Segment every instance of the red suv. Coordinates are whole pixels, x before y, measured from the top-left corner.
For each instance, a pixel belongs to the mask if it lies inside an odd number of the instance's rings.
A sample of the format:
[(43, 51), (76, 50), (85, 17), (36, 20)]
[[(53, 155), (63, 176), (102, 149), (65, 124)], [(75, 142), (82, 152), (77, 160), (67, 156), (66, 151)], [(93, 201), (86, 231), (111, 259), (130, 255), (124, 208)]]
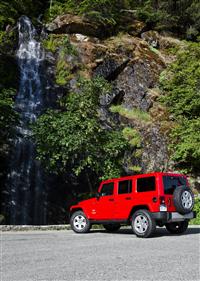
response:
[(161, 227), (165, 225), (167, 230), (171, 233), (178, 234), (183, 233), (188, 227), (189, 220), (195, 217), (195, 212), (192, 211), (194, 204), (194, 196), (189, 186), (187, 177), (181, 174), (155, 172), (155, 173), (124, 177), (108, 180), (101, 182), (98, 192), (95, 198), (82, 201), (70, 208), (70, 223), (73, 230), (77, 233), (84, 233), (88, 232), (93, 224), (102, 224), (107, 231), (113, 232), (118, 230), (123, 224), (131, 225), (134, 233), (139, 237), (150, 237), (155, 231), (156, 225)]

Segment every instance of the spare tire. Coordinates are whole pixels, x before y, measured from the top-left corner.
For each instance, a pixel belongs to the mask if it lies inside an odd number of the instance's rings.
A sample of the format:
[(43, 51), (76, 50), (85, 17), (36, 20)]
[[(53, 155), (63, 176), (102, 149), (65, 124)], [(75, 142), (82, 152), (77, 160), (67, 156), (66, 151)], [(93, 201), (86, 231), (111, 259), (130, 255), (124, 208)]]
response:
[(186, 214), (192, 211), (192, 210), (194, 206), (194, 196), (191, 190), (186, 186), (179, 186), (174, 190), (173, 197), (174, 204), (177, 211), (178, 212), (181, 214)]

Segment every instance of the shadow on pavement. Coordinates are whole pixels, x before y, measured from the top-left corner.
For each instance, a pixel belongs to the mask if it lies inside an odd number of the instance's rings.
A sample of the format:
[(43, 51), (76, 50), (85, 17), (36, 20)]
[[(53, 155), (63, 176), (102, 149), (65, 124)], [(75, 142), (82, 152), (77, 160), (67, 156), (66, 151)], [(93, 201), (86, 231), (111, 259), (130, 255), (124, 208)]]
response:
[[(171, 234), (164, 228), (166, 227), (161, 228), (157, 227), (154, 236), (151, 238), (155, 238), (165, 236), (178, 236), (195, 234), (199, 234), (200, 232), (200, 228), (196, 227), (188, 228), (186, 232), (182, 234)], [(92, 229), (90, 233), (102, 233), (110, 235), (110, 234), (121, 235), (133, 235), (133, 232), (131, 228), (123, 228), (115, 232), (111, 233), (106, 231), (107, 230), (101, 229)]]

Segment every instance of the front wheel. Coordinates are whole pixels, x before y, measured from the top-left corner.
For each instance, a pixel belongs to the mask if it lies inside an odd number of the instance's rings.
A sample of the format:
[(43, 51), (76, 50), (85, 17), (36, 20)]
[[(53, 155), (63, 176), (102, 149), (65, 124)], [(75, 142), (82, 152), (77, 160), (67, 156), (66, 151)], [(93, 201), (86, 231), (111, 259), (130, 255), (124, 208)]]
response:
[(131, 224), (133, 231), (137, 236), (138, 237), (143, 238), (147, 238), (153, 235), (155, 231), (156, 227), (156, 225), (155, 221), (152, 217), (150, 212), (146, 210), (142, 210), (142, 209), (137, 211), (133, 214)]
[(70, 224), (73, 231), (77, 233), (86, 233), (90, 231), (91, 225), (89, 221), (83, 211), (77, 211), (73, 213), (70, 219)]
[(172, 233), (173, 234), (179, 234), (183, 233), (187, 230), (189, 222), (188, 224), (188, 221), (183, 221), (181, 222), (175, 222), (169, 223), (165, 225), (168, 232)]
[(119, 230), (121, 226), (120, 224), (106, 224), (102, 226), (109, 232), (115, 232)]

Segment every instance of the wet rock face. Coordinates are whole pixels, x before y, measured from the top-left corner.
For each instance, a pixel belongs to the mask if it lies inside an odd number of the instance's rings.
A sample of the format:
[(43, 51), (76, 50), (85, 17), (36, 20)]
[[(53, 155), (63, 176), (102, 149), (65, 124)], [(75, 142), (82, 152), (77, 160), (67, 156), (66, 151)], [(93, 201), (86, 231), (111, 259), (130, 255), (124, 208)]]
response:
[(151, 51), (146, 43), (140, 39), (129, 36), (123, 36), (118, 42), (112, 39), (104, 42), (106, 48), (101, 52), (102, 61), (94, 70), (94, 75), (100, 75), (109, 81), (113, 83), (116, 94), (119, 92), (123, 92), (124, 96), (122, 104), (127, 108), (131, 108), (135, 107), (140, 109), (146, 111), (151, 107), (152, 103), (147, 93), (149, 89), (154, 88), (157, 84), (158, 78), (160, 73), (164, 67), (164, 63), (161, 58)]
[(124, 69), (127, 65), (129, 61), (128, 57), (120, 62), (113, 58), (106, 58), (101, 64), (97, 66), (97, 67), (94, 71), (94, 76), (103, 76), (106, 80), (111, 81), (115, 81), (118, 77), (118, 76)]
[(153, 87), (153, 82), (151, 78), (151, 69), (148, 69), (148, 68), (145, 64), (141, 63), (132, 63), (134, 62), (130, 63), (118, 77), (116, 81), (116, 88), (124, 92), (125, 93), (124, 97), (124, 101), (123, 103), (125, 107), (130, 109), (134, 107), (138, 108), (142, 110), (146, 111), (150, 108), (151, 104), (150, 100), (148, 99), (146, 94), (149, 87)]
[(159, 130), (159, 126), (154, 125), (147, 128), (147, 127), (140, 131), (143, 141), (143, 152), (141, 160), (141, 163), (143, 171), (161, 171), (166, 170), (168, 161), (169, 161), (166, 140), (161, 134)]
[(50, 23), (46, 25), (46, 29), (48, 33), (63, 34), (65, 33), (70, 34), (74, 34), (78, 33), (83, 35), (95, 37), (103, 39), (118, 33), (119, 32), (126, 32), (132, 36), (138, 36), (144, 31), (146, 27), (145, 23), (137, 20), (133, 14), (128, 11), (124, 11), (124, 16), (120, 15), (119, 22), (120, 20), (119, 26), (116, 24), (102, 23), (97, 21), (93, 21), (89, 18), (85, 16), (81, 16), (69, 14), (58, 16)]

